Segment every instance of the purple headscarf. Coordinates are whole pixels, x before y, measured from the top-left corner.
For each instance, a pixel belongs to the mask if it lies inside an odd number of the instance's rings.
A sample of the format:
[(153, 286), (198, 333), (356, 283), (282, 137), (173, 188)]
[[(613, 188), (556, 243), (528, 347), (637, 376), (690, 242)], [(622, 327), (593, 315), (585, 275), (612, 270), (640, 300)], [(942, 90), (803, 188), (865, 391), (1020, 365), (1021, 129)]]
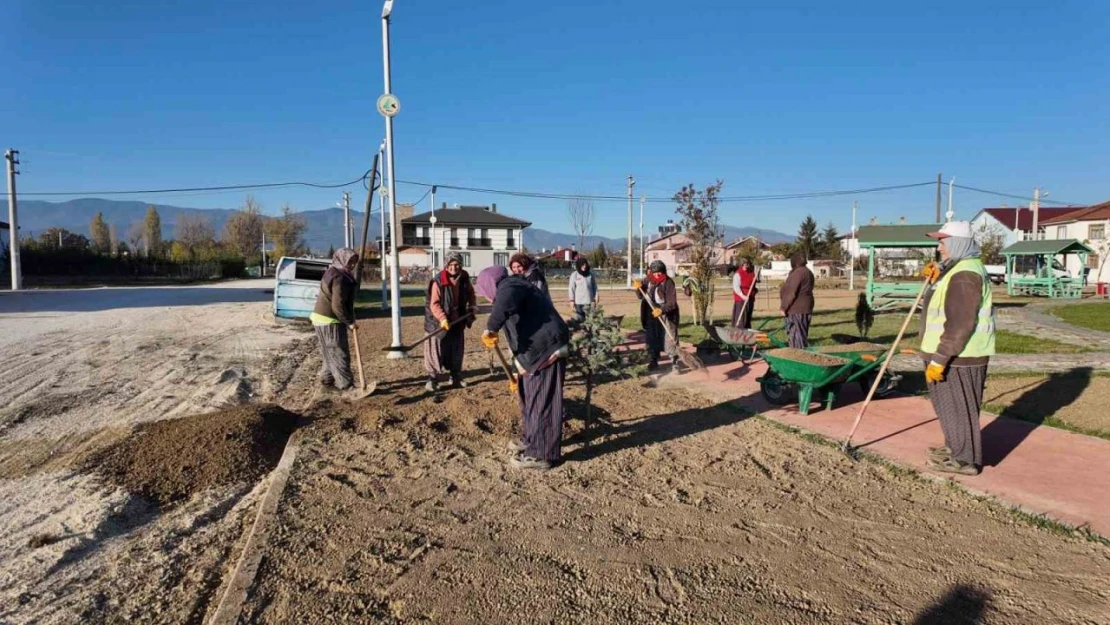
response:
[(333, 256), (331, 266), (350, 278), (354, 280), (353, 272), (348, 267), (351, 261), (358, 256), (357, 251), (351, 248), (341, 248), (335, 251)]
[(498, 283), (508, 276), (508, 270), (502, 266), (491, 266), (481, 271), (477, 278), (475, 288), (478, 294), (484, 297), (492, 303), (495, 298)]

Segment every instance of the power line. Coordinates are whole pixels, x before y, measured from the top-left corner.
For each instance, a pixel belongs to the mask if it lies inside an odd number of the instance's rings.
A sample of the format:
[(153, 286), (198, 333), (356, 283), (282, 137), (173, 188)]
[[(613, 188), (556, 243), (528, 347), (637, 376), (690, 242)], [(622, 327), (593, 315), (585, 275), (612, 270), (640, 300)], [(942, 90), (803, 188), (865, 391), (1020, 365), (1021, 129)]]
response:
[[(954, 188), (965, 190), (1001, 197), (1022, 200), (1028, 202), (1034, 201), (1033, 197), (1018, 195), (966, 186), (958, 184), (953, 184)], [(1086, 204), (1082, 203), (1077, 203), (1054, 200), (1047, 200), (1042, 197), (1038, 200), (1042, 203), (1046, 203), (1057, 204), (1065, 206), (1082, 206)]]
[(358, 178), (344, 183), (330, 184), (296, 181), (272, 183), (228, 185), (220, 186), (159, 189), (131, 190), (98, 190), (55, 192), (21, 192), (20, 196), (58, 196), (81, 195), (147, 195), (201, 191), (222, 191), (279, 188), (283, 187), (300, 186), (323, 189), (332, 189), (350, 186), (365, 180), (369, 175), (369, 171)]

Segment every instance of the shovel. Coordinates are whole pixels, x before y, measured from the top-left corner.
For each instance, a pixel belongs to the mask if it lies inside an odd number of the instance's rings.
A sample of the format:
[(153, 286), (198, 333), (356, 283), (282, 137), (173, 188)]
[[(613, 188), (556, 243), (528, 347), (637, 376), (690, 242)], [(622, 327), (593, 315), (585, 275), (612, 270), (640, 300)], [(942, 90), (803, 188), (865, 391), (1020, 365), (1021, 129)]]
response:
[(359, 389), (356, 389), (354, 399), (362, 399), (370, 396), (376, 391), (377, 385), (377, 381), (371, 381), (368, 386), (366, 381), (361, 356), (361, 351), (358, 336), (357, 329), (352, 329), (354, 339), (356, 359), (359, 376)]
[[(445, 331), (442, 327), (440, 327), (408, 346), (403, 345), (399, 346), (388, 346), (380, 350), (385, 352), (396, 351), (406, 353), (421, 345), (425, 342)], [(457, 319), (449, 324), (449, 328), (453, 327), (457, 324), (475, 315), (471, 312)]]
[(519, 383), (517, 376), (513, 372), (508, 362), (499, 346), (497, 346), (492, 351), (496, 353), (498, 358), (502, 365), (505, 372), (509, 379), (515, 383)]

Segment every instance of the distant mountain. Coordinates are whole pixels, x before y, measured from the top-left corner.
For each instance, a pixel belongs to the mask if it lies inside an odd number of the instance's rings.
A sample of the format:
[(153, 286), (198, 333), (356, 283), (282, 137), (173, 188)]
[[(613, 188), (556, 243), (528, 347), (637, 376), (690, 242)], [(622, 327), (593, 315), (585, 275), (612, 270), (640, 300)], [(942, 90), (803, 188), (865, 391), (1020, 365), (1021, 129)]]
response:
[[(107, 223), (115, 225), (120, 240), (126, 240), (130, 224), (143, 222), (149, 203), (138, 201), (121, 201), (92, 198), (84, 198), (57, 203), (35, 200), (23, 200), (19, 202), (20, 231), (25, 235), (37, 235), (48, 228), (59, 227), (88, 236), (92, 218), (98, 211), (103, 213)], [(343, 211), (337, 207), (299, 212), (307, 224), (305, 239), (311, 250), (323, 253), (330, 247), (341, 247), (343, 240)], [(173, 238), (176, 224), (181, 214), (198, 214), (208, 219), (218, 235), (235, 209), (201, 209), (155, 204), (161, 218), (163, 238)], [(578, 240), (575, 234), (557, 233), (537, 228), (528, 228), (524, 234), (524, 243), (529, 250), (535, 252), (576, 245)], [(745, 236), (757, 236), (769, 244), (794, 241), (795, 237), (777, 231), (746, 227), (724, 226), (725, 241), (730, 242)], [(585, 239), (585, 249), (592, 249), (602, 242), (609, 249), (624, 249), (627, 244), (625, 238), (590, 236)], [(378, 217), (372, 215), (367, 241), (373, 241), (381, 234)], [(362, 213), (352, 209), (352, 218), (355, 223), (356, 239), (361, 236)]]

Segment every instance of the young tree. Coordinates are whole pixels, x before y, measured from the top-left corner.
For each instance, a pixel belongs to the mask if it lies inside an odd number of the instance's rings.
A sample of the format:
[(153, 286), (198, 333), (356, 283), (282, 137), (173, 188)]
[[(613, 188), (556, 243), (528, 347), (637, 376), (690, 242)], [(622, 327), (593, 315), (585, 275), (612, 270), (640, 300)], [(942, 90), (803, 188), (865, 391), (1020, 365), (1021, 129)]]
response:
[(588, 259), (592, 267), (599, 268), (605, 268), (608, 261), (609, 255), (603, 242), (599, 242), (598, 246), (588, 255)]
[(723, 181), (719, 180), (702, 190), (696, 189), (693, 184), (686, 185), (674, 196), (677, 206), (676, 212), (681, 217), (682, 229), (691, 245), (687, 259), (691, 266), (690, 276), (700, 285), (710, 285), (694, 293), (695, 316), (706, 323), (706, 313), (711, 304), (713, 296), (712, 280), (714, 267), (718, 262), (718, 256), (723, 238), (723, 232), (719, 223), (718, 208), (720, 191), (723, 186)]
[(585, 419), (588, 426), (591, 422), (592, 405), (591, 407), (592, 392), (597, 382), (604, 376), (619, 377), (623, 371), (622, 358), (615, 348), (623, 342), (623, 335), (619, 328), (607, 319), (602, 306), (598, 304), (588, 309), (584, 320), (577, 325), (571, 339), (571, 356), (573, 364), (582, 371), (585, 378), (586, 390), (585, 400), (586, 408)]
[(572, 227), (578, 238), (578, 250), (585, 250), (584, 242), (587, 236), (592, 232), (594, 224), (594, 206), (591, 200), (580, 198), (574, 198), (569, 201), (567, 208)]
[(222, 240), (235, 254), (244, 259), (249, 261), (261, 254), (261, 250), (263, 234), (263, 218), (261, 214), (261, 206), (254, 200), (253, 196), (248, 195), (243, 206), (235, 214), (231, 215), (225, 224)]
[(215, 239), (215, 232), (213, 227), (206, 217), (198, 213), (182, 213), (179, 217), (175, 226), (175, 242), (182, 246), (188, 258), (196, 258), (214, 245)]
[(778, 259), (785, 259), (790, 257), (795, 250), (795, 245), (790, 243), (778, 243), (771, 246), (771, 251), (774, 257)]
[(843, 257), (842, 247), (839, 238), (839, 233), (835, 225), (830, 221), (824, 229), (821, 235), (820, 247), (824, 258), (830, 260), (841, 260)]
[(98, 253), (102, 254), (106, 254), (110, 253), (111, 246), (109, 228), (103, 217), (102, 212), (97, 212), (90, 225), (90, 236), (93, 250)]
[[(329, 244), (329, 247), (327, 253), (327, 258), (331, 259), (332, 258), (333, 258), (335, 253), (335, 249), (333, 245)], [(366, 252), (364, 249), (363, 255), (364, 259), (366, 256)]]
[(281, 217), (265, 219), (263, 223), (264, 230), (268, 239), (273, 241), (273, 246), (272, 254), (275, 259), (284, 256), (296, 256), (301, 255), (307, 251), (303, 236), (307, 226), (303, 218), (286, 204), (282, 209)]
[(975, 238), (978, 242), (980, 246), (982, 262), (986, 264), (1002, 264), (1004, 260), (1000, 253), (1005, 244), (1005, 236), (998, 224), (990, 224), (982, 223), (975, 233)]
[(130, 247), (131, 253), (138, 255), (142, 248), (143, 240), (143, 226), (142, 222), (137, 221), (131, 223), (128, 229), (127, 236), (127, 241)]
[(734, 256), (734, 260), (735, 264), (740, 265), (742, 261), (747, 260), (757, 267), (762, 264), (762, 252), (758, 240), (751, 238), (746, 241), (739, 246)]
[(145, 216), (143, 226), (143, 234), (147, 257), (158, 257), (162, 249), (162, 237), (160, 216), (155, 206), (150, 205)]
[(818, 233), (818, 226), (812, 215), (807, 215), (800, 226), (796, 242), (796, 249), (802, 251), (805, 255), (807, 260), (814, 258), (814, 254), (818, 251), (819, 242)]

